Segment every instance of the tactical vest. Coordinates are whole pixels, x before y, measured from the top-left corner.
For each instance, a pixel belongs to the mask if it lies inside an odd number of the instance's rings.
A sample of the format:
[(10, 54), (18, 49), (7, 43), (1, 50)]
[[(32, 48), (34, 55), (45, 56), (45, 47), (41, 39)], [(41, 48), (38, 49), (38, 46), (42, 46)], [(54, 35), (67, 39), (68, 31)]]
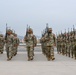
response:
[(54, 44), (54, 38), (53, 34), (49, 34), (49, 36), (47, 38), (51, 40), (47, 41), (47, 46), (53, 46)]

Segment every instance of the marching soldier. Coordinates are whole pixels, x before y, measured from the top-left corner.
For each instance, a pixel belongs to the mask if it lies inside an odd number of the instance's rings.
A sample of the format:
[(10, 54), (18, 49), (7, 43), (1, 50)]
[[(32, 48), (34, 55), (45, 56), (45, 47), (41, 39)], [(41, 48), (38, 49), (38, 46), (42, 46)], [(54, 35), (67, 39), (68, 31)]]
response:
[(76, 60), (76, 32), (75, 30), (74, 42), (74, 56)]
[(1, 35), (0, 33), (0, 53), (3, 54), (4, 48), (5, 40), (2, 33)]
[(57, 53), (60, 54), (62, 53), (61, 48), (61, 35), (60, 35), (58, 36), (57, 37)]
[(55, 59), (54, 54), (54, 47), (56, 40), (55, 41), (55, 36), (52, 32), (52, 28), (48, 28), (48, 32), (45, 36), (46, 45), (47, 51), (46, 56), (48, 60), (48, 61), (52, 59), (53, 61)]
[(28, 61), (35, 59), (34, 58), (34, 47), (35, 47), (37, 43), (37, 39), (36, 38), (34, 34), (33, 36), (33, 31), (30, 27), (28, 30), (27, 28), (26, 35), (24, 38), (24, 40), (26, 44), (27, 51), (28, 57)]
[(70, 46), (71, 50), (71, 56), (73, 59), (73, 55), (74, 45), (74, 40), (73, 35), (74, 37), (72, 30), (71, 32), (70, 35), (71, 33), (70, 37), (71, 47)]
[(13, 38), (13, 55), (14, 57), (17, 53), (17, 49), (19, 44), (19, 37), (18, 39), (17, 34), (13, 33), (14, 37)]
[(6, 39), (6, 46), (7, 58), (8, 61), (11, 60), (12, 56), (13, 58), (13, 38), (12, 31), (13, 30), (9, 29), (7, 31), (7, 37), (5, 37)]
[(46, 43), (44, 39), (44, 35), (43, 35), (40, 40), (42, 51), (43, 54), (46, 55)]

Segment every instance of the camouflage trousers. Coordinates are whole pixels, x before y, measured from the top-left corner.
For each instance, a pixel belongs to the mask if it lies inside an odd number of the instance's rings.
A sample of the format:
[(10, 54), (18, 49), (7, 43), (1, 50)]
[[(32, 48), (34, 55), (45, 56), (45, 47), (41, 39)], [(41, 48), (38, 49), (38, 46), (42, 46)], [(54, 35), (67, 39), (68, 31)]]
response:
[(54, 47), (52, 46), (47, 46), (46, 49), (47, 47), (46, 56), (48, 60), (53, 59), (54, 59)]
[(0, 47), (0, 53), (2, 54), (4, 50), (4, 48), (2, 47)]
[(42, 46), (42, 52), (45, 56), (46, 52), (46, 46), (42, 45), (41, 48)]
[(66, 47), (64, 46), (62, 46), (62, 55), (65, 55), (66, 53)]
[(57, 51), (58, 55), (60, 53), (62, 53), (61, 50), (61, 46), (59, 44), (57, 47)]
[(13, 47), (13, 55), (14, 57), (17, 53), (17, 47)]
[(74, 47), (74, 56), (76, 60), (76, 44)]
[(7, 58), (10, 59), (13, 57), (13, 49), (11, 45), (10, 46), (6, 46)]
[(29, 60), (33, 60), (34, 53), (34, 49), (33, 46), (29, 46), (28, 48), (27, 46), (27, 55)]

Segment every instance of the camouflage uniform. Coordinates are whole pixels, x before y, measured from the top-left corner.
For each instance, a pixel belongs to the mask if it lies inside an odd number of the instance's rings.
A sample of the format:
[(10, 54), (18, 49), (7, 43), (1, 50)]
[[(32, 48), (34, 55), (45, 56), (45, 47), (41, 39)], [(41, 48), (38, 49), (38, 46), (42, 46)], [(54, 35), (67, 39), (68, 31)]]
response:
[(3, 34), (0, 34), (0, 53), (2, 54), (4, 50), (5, 38), (4, 40)]
[(13, 38), (13, 55), (14, 57), (17, 53), (17, 49), (19, 44), (19, 39), (17, 38), (17, 34), (13, 33), (14, 37)]
[(70, 57), (70, 48), (71, 44), (69, 40), (68, 39), (66, 43), (67, 49), (67, 54), (66, 55)]
[(65, 47), (66, 49), (65, 39), (63, 39), (62, 42), (62, 54), (63, 56), (66, 52), (65, 49), (66, 51)]
[(73, 55), (74, 45), (73, 36), (73, 32), (69, 33), (71, 34), (70, 37), (71, 46), (70, 47), (71, 54), (70, 54), (73, 59)]
[(61, 38), (60, 34), (57, 38), (57, 53), (60, 54), (61, 54)]
[(52, 32), (52, 28), (50, 28), (49, 27), (48, 32), (45, 36), (46, 45), (47, 51), (46, 56), (48, 60), (52, 60), (50, 59), (54, 60), (55, 59), (54, 56), (54, 48), (55, 40), (55, 36)]
[(6, 48), (7, 56), (7, 60), (11, 60), (11, 59), (13, 56), (13, 39), (12, 30), (8, 29), (7, 31), (7, 35), (6, 44)]
[(46, 43), (44, 39), (44, 38), (43, 36), (40, 40), (42, 51), (43, 54), (46, 55)]
[(37, 42), (35, 35), (33, 35), (33, 30), (30, 28), (28, 31), (28, 36), (25, 36), (24, 39), (25, 43), (26, 41), (26, 45), (28, 57), (28, 61), (33, 60), (34, 52), (34, 47), (36, 46)]

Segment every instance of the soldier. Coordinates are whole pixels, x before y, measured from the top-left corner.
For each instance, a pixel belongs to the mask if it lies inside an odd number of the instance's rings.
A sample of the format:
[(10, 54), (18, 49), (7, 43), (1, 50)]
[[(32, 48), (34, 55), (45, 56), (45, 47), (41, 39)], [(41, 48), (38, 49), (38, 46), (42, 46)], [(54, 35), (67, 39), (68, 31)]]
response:
[(61, 35), (57, 36), (57, 53), (60, 54), (61, 54)]
[(48, 61), (52, 59), (53, 61), (55, 59), (54, 54), (54, 47), (56, 40), (55, 41), (55, 36), (52, 32), (52, 28), (48, 28), (48, 32), (45, 36), (46, 45), (47, 51), (46, 58), (47, 56)]
[(43, 35), (40, 40), (42, 51), (43, 54), (46, 55), (46, 44), (44, 39), (44, 35)]
[(73, 59), (73, 53), (74, 47), (74, 43), (73, 38), (74, 40), (73, 36), (73, 32), (71, 31), (70, 35), (71, 33), (70, 37), (71, 47), (70, 45), (71, 50), (70, 48), (71, 52), (71, 56)]
[(66, 48), (65, 40), (66, 42), (65, 38), (62, 38), (62, 55), (65, 55), (66, 50), (65, 52)]
[(75, 30), (74, 42), (74, 56), (76, 60), (76, 32)]
[(13, 33), (14, 37), (13, 38), (13, 55), (15, 56), (17, 54), (17, 50), (19, 43), (19, 37), (18, 39), (17, 34)]
[(13, 45), (13, 39), (12, 30), (10, 29), (8, 29), (7, 32), (6, 45), (7, 58), (8, 61), (12, 59), (10, 58), (14, 57), (12, 56), (13, 54), (13, 47), (12, 49)]
[(0, 33), (0, 53), (3, 54), (4, 48), (5, 40), (2, 33), (1, 35)]
[(24, 41), (26, 42), (26, 45), (28, 57), (28, 61), (33, 60), (34, 56), (34, 47), (36, 46), (37, 42), (35, 35), (33, 35), (33, 31), (30, 27), (27, 31), (27, 33), (28, 35), (24, 37)]
[(67, 36), (66, 45), (67, 49), (66, 47), (67, 52), (67, 56), (71, 57), (70, 56), (70, 50), (71, 44), (69, 31), (68, 30)]

